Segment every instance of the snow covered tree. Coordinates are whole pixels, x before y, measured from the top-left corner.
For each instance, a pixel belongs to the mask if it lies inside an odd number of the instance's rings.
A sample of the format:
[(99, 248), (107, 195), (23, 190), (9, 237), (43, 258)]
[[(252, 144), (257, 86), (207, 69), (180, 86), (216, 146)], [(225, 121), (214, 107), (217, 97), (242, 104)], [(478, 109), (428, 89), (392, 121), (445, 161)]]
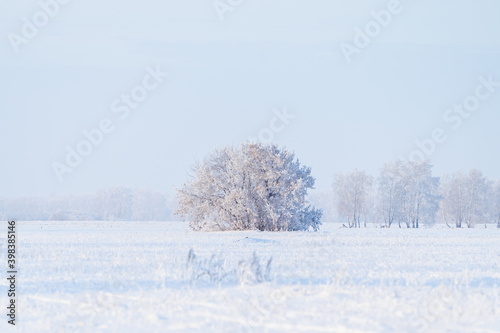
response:
[(400, 205), (401, 197), (401, 178), (400, 171), (402, 167), (402, 161), (397, 161), (385, 164), (378, 178), (378, 205), (380, 212), (380, 214), (383, 218), (385, 226), (390, 228), (392, 225), (398, 218), (400, 214), (401, 204)]
[(491, 186), (490, 182), (484, 177), (481, 171), (473, 169), (467, 174), (460, 171), (452, 175), (443, 177), (440, 191), (443, 198), (440, 207), (440, 214), (447, 225), (454, 223), (457, 228), (461, 228), (465, 224), (468, 228), (472, 228), (478, 223), (487, 222), (488, 202)]
[(492, 210), (491, 214), (497, 226), (497, 228), (500, 228), (500, 180), (496, 180), (494, 183), (492, 191)]
[(429, 223), (434, 221), (438, 208), (438, 196), (439, 178), (432, 176), (431, 165), (427, 162), (417, 163), (409, 162), (404, 165), (403, 172), (403, 176), (405, 180), (406, 188), (404, 192), (406, 195), (403, 204), (403, 213), (402, 220), (408, 228), (419, 228), (420, 222), (425, 221)]
[(368, 175), (363, 171), (355, 170), (345, 174), (340, 173), (336, 174), (333, 186), (336, 195), (337, 209), (339, 217), (347, 222), (349, 228), (361, 227), (360, 219), (363, 217), (365, 228), (366, 226), (366, 219), (367, 213), (366, 208), (369, 194), (373, 181), (373, 177)]
[(396, 221), (399, 227), (404, 224), (409, 228), (419, 228), (421, 221), (434, 222), (434, 217), (438, 209), (436, 202), (438, 201), (437, 192), (439, 182), (438, 178), (432, 177), (431, 166), (428, 162), (414, 162), (398, 160), (384, 165), (378, 180), (378, 205), (386, 227), (390, 227)]
[(192, 180), (176, 191), (180, 208), (175, 212), (185, 220), (190, 220), (190, 226), (195, 230), (247, 230), (286, 231), (319, 229), (322, 211), (309, 206), (306, 198), (308, 189), (312, 189), (315, 182), (310, 169), (300, 165), (294, 154), (275, 145), (265, 145), (257, 143), (246, 143), (237, 148), (227, 147), (216, 150), (193, 168)]

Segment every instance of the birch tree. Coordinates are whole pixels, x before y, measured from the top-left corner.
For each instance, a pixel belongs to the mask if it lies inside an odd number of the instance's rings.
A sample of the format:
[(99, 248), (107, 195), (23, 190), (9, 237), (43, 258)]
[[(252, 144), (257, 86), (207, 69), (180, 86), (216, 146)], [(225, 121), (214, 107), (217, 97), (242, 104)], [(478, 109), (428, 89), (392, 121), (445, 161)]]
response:
[(390, 228), (394, 222), (398, 221), (400, 227), (401, 227), (402, 205), (401, 203), (404, 195), (403, 191), (404, 187), (402, 173), (403, 161), (396, 161), (384, 164), (378, 179), (378, 198), (380, 214), (383, 218), (385, 227)]
[(440, 205), (440, 215), (448, 226), (453, 223), (457, 228), (461, 228), (465, 225), (469, 228), (473, 227), (478, 223), (487, 222), (488, 201), (491, 185), (489, 181), (483, 176), (482, 172), (476, 169), (471, 169), (467, 175), (461, 171), (443, 177), (440, 191), (443, 198)]
[(431, 165), (427, 162), (420, 163), (416, 162), (408, 162), (403, 165), (402, 176), (404, 180), (403, 183), (406, 187), (402, 190), (403, 196), (403, 213), (401, 218), (408, 228), (419, 228), (421, 221), (425, 221), (429, 222), (433, 221), (438, 208), (438, 193), (439, 179), (432, 176)]
[(373, 177), (368, 175), (363, 171), (355, 170), (345, 174), (339, 173), (335, 175), (335, 180), (333, 185), (334, 191), (336, 195), (337, 209), (340, 218), (346, 221), (350, 229), (351, 228), (361, 227), (361, 219), (362, 217), (366, 228), (367, 211), (366, 211), (369, 194), (373, 181)]
[(422, 221), (429, 222), (434, 221), (434, 217), (438, 209), (436, 202), (438, 198), (437, 194), (439, 179), (432, 176), (431, 170), (432, 166), (427, 162), (414, 162), (398, 160), (384, 165), (378, 179), (378, 208), (383, 219), (386, 227), (391, 227), (393, 223), (397, 222), (399, 227), (405, 224), (407, 228), (419, 228)]
[(497, 228), (500, 228), (500, 180), (496, 180), (494, 183), (492, 191), (492, 212), (491, 214), (497, 226)]

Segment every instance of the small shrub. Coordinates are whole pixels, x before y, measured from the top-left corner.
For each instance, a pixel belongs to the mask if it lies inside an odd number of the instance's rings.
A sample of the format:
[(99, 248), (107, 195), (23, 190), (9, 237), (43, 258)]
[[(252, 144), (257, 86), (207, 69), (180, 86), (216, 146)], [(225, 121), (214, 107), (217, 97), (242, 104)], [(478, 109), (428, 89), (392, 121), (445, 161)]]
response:
[(261, 283), (271, 281), (271, 271), (272, 257), (261, 265), (261, 260), (255, 252), (250, 258), (246, 259), (240, 260), (236, 268), (229, 268), (226, 261), (221, 254), (214, 254), (208, 258), (203, 258), (199, 257), (195, 254), (193, 248), (189, 252), (185, 268), (185, 278), (192, 284), (199, 282), (210, 284), (219, 284), (223, 282), (232, 283), (237, 283), (240, 285), (252, 285)]
[(254, 252), (251, 258), (247, 260), (243, 260), (239, 261), (238, 266), (237, 275), (239, 284), (241, 285), (262, 283), (270, 280), (271, 267), (272, 261), (272, 257), (268, 260), (264, 267), (260, 262), (260, 258)]

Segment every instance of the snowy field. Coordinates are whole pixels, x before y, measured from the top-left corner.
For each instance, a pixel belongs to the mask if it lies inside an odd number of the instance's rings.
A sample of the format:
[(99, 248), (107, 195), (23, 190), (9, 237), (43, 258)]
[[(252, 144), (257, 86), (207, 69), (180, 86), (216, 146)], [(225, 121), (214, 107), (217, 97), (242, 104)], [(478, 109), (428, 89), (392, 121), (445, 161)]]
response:
[[(500, 332), (500, 230), (492, 227), (460, 230), (439, 228), (413, 230), (403, 229), (341, 229), (335, 224), (325, 224), (318, 233), (227, 232), (223, 233), (192, 232), (182, 223), (90, 222), (18, 222), (19, 268), (19, 316), (16, 331), (23, 332)], [(2, 309), (6, 307), (7, 281), (3, 278), (1, 284)], [(4, 313), (0, 332), (15, 331), (7, 325)], [(254, 251), (262, 267), (250, 266)], [(2, 250), (5, 253), (5, 232), (1, 232)], [(188, 264), (188, 255), (192, 248), (195, 255)], [(271, 257), (270, 271), (266, 272), (266, 264)], [(5, 278), (5, 258), (2, 273)]]

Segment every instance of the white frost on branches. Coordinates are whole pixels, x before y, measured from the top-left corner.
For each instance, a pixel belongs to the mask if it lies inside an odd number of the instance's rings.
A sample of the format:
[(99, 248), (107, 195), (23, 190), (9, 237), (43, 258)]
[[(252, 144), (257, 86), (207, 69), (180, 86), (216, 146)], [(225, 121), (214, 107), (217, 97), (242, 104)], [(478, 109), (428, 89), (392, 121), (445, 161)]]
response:
[(179, 204), (176, 214), (190, 221), (190, 226), (195, 230), (247, 230), (286, 231), (319, 229), (322, 211), (311, 207), (306, 199), (308, 189), (312, 189), (315, 182), (310, 169), (300, 165), (294, 154), (275, 145), (265, 145), (257, 143), (246, 143), (237, 148), (229, 147), (217, 149), (194, 167), (194, 174), (192, 180), (181, 188), (177, 189)]
[(354, 171), (344, 174), (339, 173), (335, 175), (335, 180), (333, 185), (337, 204), (337, 210), (340, 217), (347, 222), (349, 227), (352, 228), (361, 227), (360, 219), (363, 217), (365, 227), (366, 227), (368, 203), (369, 196), (373, 181), (373, 177), (368, 175), (363, 171), (354, 170)]
[(397, 222), (400, 228), (402, 223), (409, 228), (418, 228), (422, 222), (433, 222), (438, 206), (437, 190), (439, 185), (439, 178), (432, 177), (431, 166), (428, 162), (411, 162), (398, 160), (384, 165), (378, 180), (378, 206), (386, 227), (391, 227), (392, 224)]
[(496, 180), (494, 183), (493, 188), (491, 208), (491, 214), (493, 218), (494, 221), (496, 222), (497, 228), (500, 228), (500, 180)]
[(488, 218), (488, 208), (491, 189), (491, 182), (487, 180), (479, 170), (473, 169), (467, 174), (461, 172), (457, 172), (452, 175), (448, 175), (443, 177), (440, 188), (440, 191), (443, 198), (440, 205), (440, 215), (444, 220), (446, 224), (453, 223), (458, 229), (465, 225), (470, 229), (479, 223), (486, 223)]

